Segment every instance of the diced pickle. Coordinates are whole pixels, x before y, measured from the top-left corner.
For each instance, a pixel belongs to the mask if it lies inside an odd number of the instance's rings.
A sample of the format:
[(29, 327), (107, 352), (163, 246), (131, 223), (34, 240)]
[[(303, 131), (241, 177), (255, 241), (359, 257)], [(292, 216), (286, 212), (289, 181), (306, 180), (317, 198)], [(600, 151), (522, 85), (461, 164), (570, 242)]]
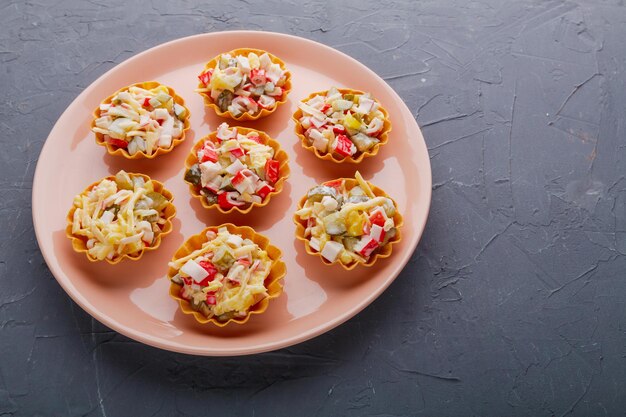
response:
[(370, 199), (366, 196), (364, 195), (354, 195), (356, 196), (351, 196), (347, 198), (347, 203), (359, 203), (368, 201)]
[(307, 198), (312, 202), (317, 202), (321, 201), (324, 196), (329, 196), (337, 199), (337, 191), (335, 188), (321, 185), (322, 186), (317, 186), (308, 191)]
[(223, 270), (226, 270), (232, 266), (235, 260), (232, 252), (229, 247), (223, 246), (219, 246), (215, 251), (212, 259), (212, 263)]
[(200, 185), (201, 183), (201, 172), (198, 164), (194, 164), (185, 174), (185, 178), (184, 176), (185, 181), (189, 182), (195, 185)]
[(223, 322), (225, 322), (231, 319), (235, 316), (235, 313), (233, 312), (228, 312), (222, 314), (217, 317), (218, 321)]
[(209, 190), (203, 189), (200, 192), (205, 198), (207, 202), (209, 205), (218, 203), (218, 196), (214, 193)]
[(229, 184), (224, 184), (221, 188), (222, 190), (227, 191), (234, 191), (236, 190), (232, 184), (232, 182), (227, 183)]
[(203, 301), (199, 301), (201, 302), (197, 303), (195, 297), (191, 297), (190, 300), (190, 304), (193, 309), (197, 311), (201, 311), (202, 309), (202, 305), (205, 304), (205, 305), (207, 304)]
[(222, 112), (226, 112), (231, 104), (234, 96), (232, 91), (227, 90), (223, 90), (220, 94), (217, 99), (217, 104), (220, 109)]
[(133, 185), (132, 181), (130, 177), (126, 172), (122, 171), (119, 171), (115, 176), (115, 181), (119, 189), (131, 190), (133, 189)]
[(350, 138), (357, 148), (359, 152), (363, 152), (367, 151), (372, 148), (375, 144), (379, 142), (378, 138), (371, 137), (359, 132), (354, 135)]
[(359, 239), (355, 237), (345, 237), (342, 242), (345, 248), (350, 251), (354, 252), (355, 247), (358, 243), (360, 239)]
[(167, 206), (168, 202), (168, 201), (163, 195), (159, 193), (154, 191), (146, 192), (146, 196), (152, 200), (153, 202), (152, 208), (153, 208), (158, 211), (162, 210), (163, 209)]

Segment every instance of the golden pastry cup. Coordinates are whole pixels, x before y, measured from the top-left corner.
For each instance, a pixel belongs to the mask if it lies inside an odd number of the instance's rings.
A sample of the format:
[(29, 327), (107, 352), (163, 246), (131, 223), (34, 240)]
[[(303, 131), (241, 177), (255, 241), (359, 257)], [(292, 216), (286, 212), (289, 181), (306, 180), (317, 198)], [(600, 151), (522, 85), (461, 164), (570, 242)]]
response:
[[(354, 261), (347, 264), (338, 259), (333, 262), (330, 262), (321, 256), (321, 252), (316, 251), (311, 248), (309, 239), (304, 236), (307, 221), (301, 220), (298, 215), (294, 215), (293, 220), (296, 225), (296, 238), (304, 242), (306, 252), (310, 255), (316, 256), (320, 258), (324, 264), (328, 265), (339, 264), (346, 270), (352, 270), (358, 265), (362, 265), (366, 267), (370, 267), (380, 258), (386, 258), (390, 256), (392, 252), (392, 246), (400, 241), (402, 238), (400, 229), (403, 223), (403, 218), (398, 209), (396, 202), (384, 191), (369, 182), (367, 182), (375, 196), (387, 197), (392, 200), (397, 211), (393, 217), (396, 230), (396, 235), (388, 241), (388, 243), (381, 247), (365, 262)], [(346, 189), (349, 190), (358, 185), (358, 181), (353, 178), (340, 178), (342, 179), (333, 180), (322, 183), (322, 185), (331, 182), (343, 179)], [(298, 204), (297, 210), (302, 209), (307, 199), (305, 194), (300, 200)]]
[[(378, 100), (372, 97), (372, 98), (379, 106), (379, 110), (384, 114), (383, 128), (378, 138), (379, 142), (373, 146), (370, 150), (360, 153), (357, 157), (352, 156), (341, 158), (337, 157), (331, 152), (321, 152), (312, 145), (310, 145), (308, 140), (304, 134), (305, 130), (299, 121), (303, 114), (302, 110), (299, 107), (292, 116), (292, 119), (295, 123), (295, 133), (300, 138), (302, 147), (314, 153), (319, 159), (331, 161), (335, 163), (351, 163), (358, 164), (365, 158), (374, 156), (378, 153), (381, 146), (385, 145), (388, 141), (388, 136), (392, 128), (388, 113)], [(300, 102), (306, 102), (314, 97), (318, 95), (322, 95), (326, 96), (328, 90), (323, 91), (314, 92)], [(366, 94), (360, 90), (345, 89), (337, 89), (343, 94)]]
[[(155, 192), (161, 193), (169, 202), (164, 211), (164, 217), (166, 221), (162, 226), (161, 232), (157, 235), (153, 246), (145, 246), (138, 252), (117, 256), (112, 259), (104, 258), (110, 264), (116, 264), (126, 258), (132, 261), (136, 261), (140, 259), (146, 251), (156, 250), (160, 246), (162, 237), (172, 232), (172, 220), (176, 214), (176, 209), (172, 202), (174, 198), (171, 192), (165, 188), (162, 183), (143, 174), (137, 173), (127, 173), (131, 178), (136, 177), (140, 177), (146, 181), (152, 181)], [(94, 262), (99, 262), (101, 261), (89, 254), (86, 244), (88, 239), (83, 236), (75, 236), (72, 232), (73, 219), (74, 213), (77, 207), (73, 204), (67, 216), (66, 236), (71, 239), (73, 250), (79, 253), (85, 253), (89, 261)], [(115, 181), (115, 176), (111, 175), (89, 185), (80, 195), (86, 194), (102, 181), (105, 179)]]
[[(253, 116), (247, 112), (235, 117), (230, 111), (222, 112), (210, 95), (210, 92), (198, 92), (203, 97), (205, 106), (213, 109), (218, 116), (229, 118), (239, 121), (247, 121), (256, 120), (268, 116), (275, 111), (279, 105), (283, 104), (287, 101), (287, 97), (292, 88), (291, 79), (291, 74), (283, 61), (274, 55), (264, 50), (249, 48), (238, 48), (225, 53), (232, 55), (230, 56), (247, 55), (251, 52), (253, 52), (260, 56), (265, 53), (268, 54), (272, 63), (279, 64), (281, 68), (287, 72), (285, 74), (286, 78), (283, 87), (283, 94), (280, 100), (276, 100), (275, 106), (271, 109), (263, 109)], [(206, 63), (202, 72), (216, 67), (219, 57), (223, 54), (220, 54)], [(200, 89), (207, 88), (202, 82), (199, 82), (197, 88)]]
[(179, 293), (182, 286), (170, 280), (179, 272), (170, 266), (167, 274), (171, 284), (169, 292), (171, 298), (178, 301), (181, 309), (184, 314), (192, 315), (201, 324), (211, 323), (219, 327), (224, 327), (230, 323), (243, 324), (247, 322), (253, 314), (262, 314), (268, 308), (270, 300), (281, 295), (283, 290), (282, 280), (286, 274), (286, 265), (280, 259), (282, 252), (276, 247), (270, 244), (269, 238), (255, 232), (252, 228), (245, 226), (236, 226), (230, 223), (206, 228), (198, 234), (191, 236), (174, 254), (172, 261), (185, 257), (201, 247), (207, 241), (206, 232), (211, 231), (217, 232), (219, 228), (226, 227), (230, 233), (237, 234), (251, 240), (267, 253), (272, 262), (270, 267), (270, 271), (264, 282), (268, 295), (251, 306), (245, 316), (231, 318), (226, 321), (219, 321), (216, 316), (209, 318), (192, 308), (190, 302), (180, 297)]
[[(245, 214), (251, 211), (254, 206), (262, 207), (268, 204), (272, 196), (281, 192), (285, 181), (290, 176), (289, 159), (287, 153), (283, 150), (278, 142), (270, 137), (265, 132), (249, 128), (236, 126), (238, 134), (246, 135), (251, 132), (257, 132), (262, 143), (274, 148), (274, 157), (279, 163), (279, 172), (280, 178), (273, 186), (275, 190), (268, 194), (264, 201), (260, 203), (251, 203), (243, 208), (235, 206), (227, 210), (225, 210), (216, 203), (212, 204), (208, 204), (206, 198), (199, 193), (197, 186), (185, 180), (189, 187), (190, 192), (193, 197), (199, 199), (203, 207), (207, 209), (216, 208), (220, 213), (227, 214), (236, 211)], [(192, 148), (185, 161), (185, 170), (182, 176), (195, 164), (199, 162), (197, 158), (197, 153), (207, 140), (217, 144), (221, 141), (217, 137), (217, 132), (214, 131), (197, 141)]]
[[(176, 146), (184, 141), (187, 132), (190, 128), (190, 111), (185, 105), (184, 99), (176, 94), (173, 88), (163, 85), (168, 89), (168, 93), (173, 97), (175, 103), (181, 105), (186, 109), (187, 115), (184, 121), (184, 125), (182, 133), (179, 138), (172, 138), (172, 145), (168, 148), (157, 147), (152, 154), (148, 155), (145, 151), (140, 151), (132, 155), (124, 148), (116, 147), (105, 141), (103, 134), (95, 132), (96, 140), (97, 144), (106, 148), (108, 154), (113, 155), (120, 155), (125, 158), (133, 160), (138, 159), (152, 159), (160, 155), (166, 154), (172, 151)], [(153, 89), (163, 84), (155, 81), (147, 81), (133, 84), (120, 89), (101, 102), (101, 104), (109, 104), (115, 96), (119, 93), (127, 90), (131, 87), (139, 87), (145, 89)], [(95, 127), (95, 120), (100, 117), (100, 110), (99, 106), (93, 112), (93, 119), (91, 124), (91, 128)]]

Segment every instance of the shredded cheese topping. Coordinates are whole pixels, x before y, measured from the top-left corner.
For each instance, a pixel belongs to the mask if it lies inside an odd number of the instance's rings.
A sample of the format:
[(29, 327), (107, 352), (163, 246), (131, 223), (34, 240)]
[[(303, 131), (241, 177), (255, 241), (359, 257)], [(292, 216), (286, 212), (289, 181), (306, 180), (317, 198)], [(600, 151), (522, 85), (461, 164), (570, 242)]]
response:
[(296, 211), (295, 215), (306, 224), (305, 234), (311, 249), (320, 253), (322, 257), (331, 262), (338, 260), (345, 264), (355, 262), (365, 262), (380, 248), (396, 235), (396, 225), (393, 218), (396, 212), (395, 202), (387, 197), (375, 195), (368, 184), (357, 171), (355, 176), (358, 185), (348, 189), (345, 180), (330, 181), (310, 189), (303, 207)]
[(161, 231), (160, 225), (165, 225), (164, 210), (169, 202), (163, 195), (154, 191), (154, 186), (151, 180), (146, 182), (142, 177), (132, 176), (121, 170), (113, 179), (105, 178), (98, 183), (89, 190), (76, 196), (73, 203), (75, 209), (72, 221), (72, 234), (85, 240), (88, 253), (91, 257), (99, 260), (110, 259), (126, 254), (134, 254), (151, 245)]
[(208, 317), (218, 316), (224, 320), (234, 317), (245, 316), (250, 308), (268, 295), (264, 282), (270, 271), (272, 262), (267, 253), (252, 241), (236, 234), (231, 234), (225, 227), (219, 229), (217, 233), (210, 230), (207, 234), (208, 241), (189, 255), (170, 262), (169, 266), (178, 272), (171, 280), (181, 285), (180, 296), (189, 301), (193, 308)]

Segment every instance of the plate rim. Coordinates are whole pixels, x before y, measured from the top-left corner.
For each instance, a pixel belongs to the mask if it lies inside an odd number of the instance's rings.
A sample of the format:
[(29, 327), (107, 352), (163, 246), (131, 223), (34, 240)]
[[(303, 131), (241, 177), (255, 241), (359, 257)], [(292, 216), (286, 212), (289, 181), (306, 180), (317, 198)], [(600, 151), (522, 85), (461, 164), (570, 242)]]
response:
[(132, 62), (156, 50), (178, 43), (184, 43), (195, 38), (208, 38), (229, 35), (245, 36), (258, 33), (279, 38), (285, 37), (297, 41), (311, 44), (341, 55), (378, 80), (387, 92), (396, 97), (412, 117), (422, 140), (417, 142), (417, 146), (423, 147), (428, 156), (428, 149), (420, 127), (404, 101), (396, 91), (380, 76), (364, 64), (347, 54), (332, 47), (316, 41), (298, 36), (278, 32), (250, 30), (226, 30), (221, 31), (201, 33), (175, 39), (153, 46), (126, 59), (105, 72), (93, 81), (77, 95), (58, 118), (49, 133), (39, 153), (33, 179), (31, 194), (31, 212), (34, 231), (39, 249), (50, 272), (68, 296), (94, 319), (109, 328), (131, 339), (150, 346), (168, 351), (198, 356), (243, 356), (273, 351), (301, 343), (334, 329), (357, 315), (380, 296), (402, 272), (413, 255), (424, 232), (432, 202), (432, 171), (429, 157), (426, 165), (423, 170), (427, 186), (422, 197), (427, 201), (423, 217), (415, 219), (415, 237), (409, 243), (409, 248), (403, 258), (398, 259), (398, 265), (385, 281), (366, 297), (338, 318), (310, 328), (308, 330), (276, 342), (263, 343), (232, 349), (227, 352), (207, 346), (201, 349), (182, 345), (144, 332), (129, 328), (122, 323), (103, 314), (77, 291), (70, 290), (69, 283), (57, 276), (63, 274), (51, 266), (50, 258), (53, 254), (47, 254), (41, 248), (42, 233), (36, 215), (37, 208), (40, 204), (35, 192), (41, 179), (40, 159), (49, 145), (48, 139), (54, 134), (60, 123), (91, 89), (111, 72), (132, 64)]

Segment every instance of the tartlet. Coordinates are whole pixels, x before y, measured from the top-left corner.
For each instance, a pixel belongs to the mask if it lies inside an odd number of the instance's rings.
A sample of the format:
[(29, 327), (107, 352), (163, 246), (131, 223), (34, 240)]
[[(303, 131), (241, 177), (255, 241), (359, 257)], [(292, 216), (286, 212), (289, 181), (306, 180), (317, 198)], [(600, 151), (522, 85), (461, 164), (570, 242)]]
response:
[(163, 237), (172, 231), (172, 220), (176, 214), (172, 193), (159, 182), (141, 174), (120, 171), (114, 176), (109, 176), (88, 186), (82, 193), (76, 196), (67, 217), (66, 235), (71, 239), (73, 248), (76, 252), (84, 253), (91, 262), (106, 260), (109, 264), (115, 264), (126, 258), (138, 261), (146, 251), (158, 249)]
[(376, 155), (381, 147), (387, 143), (391, 125), (387, 111), (381, 106), (379, 102), (368, 93), (350, 89), (338, 89), (333, 87), (328, 90), (313, 93), (299, 103), (298, 108), (292, 117), (295, 123), (295, 132), (300, 139), (303, 147), (312, 152), (320, 159), (332, 161), (338, 163), (360, 163), (364, 158)]
[(310, 189), (304, 197), (300, 200), (293, 219), (296, 226), (296, 238), (303, 241), (307, 253), (321, 258), (324, 263), (329, 265), (337, 263), (349, 271), (358, 265), (372, 266), (378, 258), (385, 258), (391, 255), (393, 245), (401, 240), (400, 230), (403, 220), (395, 202), (381, 189), (364, 180), (357, 170), (355, 178), (342, 178), (326, 182)]
[(238, 227), (229, 223), (218, 226), (206, 228), (200, 233), (189, 238), (175, 253), (169, 265), (168, 276), (171, 282), (169, 294), (172, 298), (178, 301), (183, 313), (193, 315), (197, 321), (203, 324), (210, 323), (222, 327), (230, 323), (242, 324), (248, 321), (252, 314), (261, 314), (267, 309), (270, 299), (278, 297), (283, 291), (282, 280), (286, 273), (286, 265), (280, 260), (281, 251), (270, 243), (268, 239), (246, 226)]
[(279, 143), (271, 138), (264, 132), (248, 128), (238, 127), (231, 128), (223, 122), (218, 129), (198, 141), (191, 150), (185, 162), (184, 180), (188, 183), (192, 196), (199, 199), (204, 208), (214, 208), (223, 213), (237, 212), (248, 213), (254, 206), (265, 206), (273, 195), (280, 193), (290, 173), (287, 154), (281, 148)]
[(135, 84), (122, 88), (104, 100), (93, 112), (93, 117), (91, 129), (95, 134), (97, 144), (105, 147), (110, 155), (120, 155), (128, 159), (153, 158), (170, 152), (185, 139), (186, 133), (190, 126), (189, 118), (190, 113), (183, 100), (172, 88), (154, 81)]
[(275, 56), (263, 50), (247, 48), (240, 48), (218, 55), (207, 63), (204, 69), (198, 77), (199, 81), (196, 91), (203, 96), (205, 106), (212, 108), (219, 116), (231, 118), (240, 121), (255, 120), (269, 115), (275, 111), (279, 105), (285, 103), (288, 95), (291, 90), (291, 74), (286, 68), (284, 62)]

